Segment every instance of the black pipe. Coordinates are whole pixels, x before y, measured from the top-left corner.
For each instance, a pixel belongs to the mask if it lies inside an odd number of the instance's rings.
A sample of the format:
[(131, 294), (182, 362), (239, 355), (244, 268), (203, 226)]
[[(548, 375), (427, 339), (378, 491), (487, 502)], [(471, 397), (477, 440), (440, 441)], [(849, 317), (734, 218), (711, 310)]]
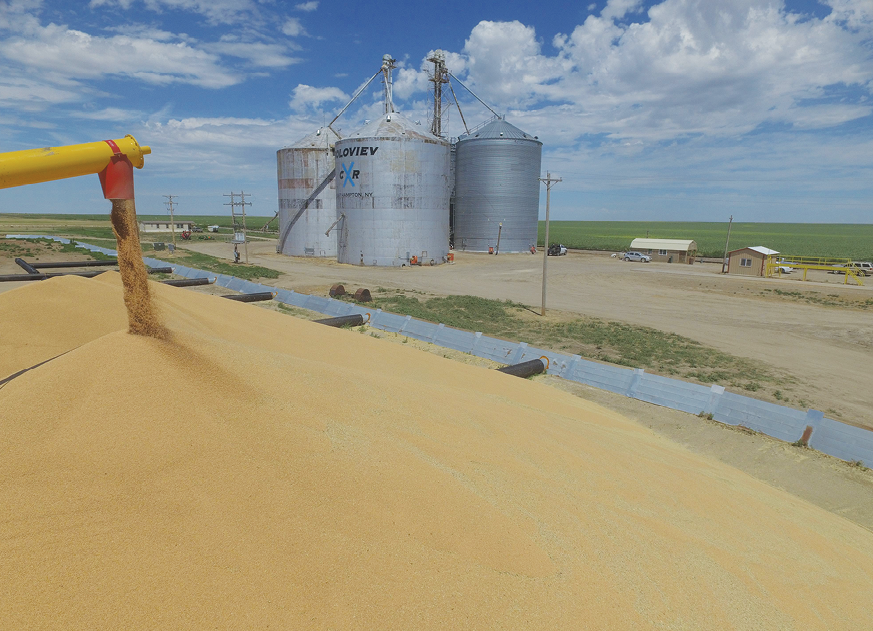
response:
[(245, 294), (225, 295), (220, 297), (232, 300), (243, 302), (252, 302), (272, 300), (274, 297), (274, 292), (255, 292), (257, 293)]
[(363, 325), (364, 319), (362, 315), (358, 314), (341, 316), (317, 320), (314, 321), (317, 323), (333, 327), (354, 326)]
[(38, 270), (24, 260), (20, 258), (15, 258), (15, 263), (17, 264), (29, 274), (41, 274)]
[(113, 259), (111, 260), (99, 260), (77, 261), (48, 262), (44, 263), (39, 263), (35, 266), (41, 269), (56, 268), (98, 267), (104, 267), (117, 265), (117, 260)]
[(541, 359), (536, 359), (513, 365), (509, 365), (499, 369), (498, 372), (524, 378), (541, 373), (546, 370), (546, 363)]
[[(116, 270), (101, 270), (97, 271), (69, 272), (47, 273), (38, 272), (34, 274), (24, 274), (0, 275), (0, 282), (34, 281), (63, 276), (77, 276), (87, 278), (91, 278), (109, 271), (118, 271)], [(159, 268), (147, 268), (148, 274), (163, 273), (173, 273), (173, 267), (161, 267)]]
[(0, 276), (0, 282), (31, 281), (37, 281), (60, 276), (78, 276), (87, 278), (91, 278), (103, 273), (103, 271), (89, 271), (87, 272), (46, 273), (5, 275)]
[(215, 282), (215, 278), (210, 279), (208, 278), (197, 278), (193, 279), (167, 280), (161, 281), (162, 284), (178, 287), (183, 287), (205, 285), (211, 284)]

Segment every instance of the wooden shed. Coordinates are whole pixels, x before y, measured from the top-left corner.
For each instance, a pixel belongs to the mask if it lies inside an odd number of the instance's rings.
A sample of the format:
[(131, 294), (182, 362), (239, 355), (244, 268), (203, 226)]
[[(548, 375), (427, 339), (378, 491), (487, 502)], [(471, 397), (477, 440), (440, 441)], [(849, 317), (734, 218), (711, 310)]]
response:
[(764, 277), (766, 274), (765, 264), (767, 257), (779, 254), (777, 251), (761, 246), (754, 246), (740, 249), (729, 252), (728, 257), (728, 266), (727, 273), (733, 274)]
[(691, 240), (665, 239), (637, 238), (632, 241), (630, 249), (651, 256), (653, 262), (682, 263), (693, 263), (697, 253), (697, 245), (695, 241)]

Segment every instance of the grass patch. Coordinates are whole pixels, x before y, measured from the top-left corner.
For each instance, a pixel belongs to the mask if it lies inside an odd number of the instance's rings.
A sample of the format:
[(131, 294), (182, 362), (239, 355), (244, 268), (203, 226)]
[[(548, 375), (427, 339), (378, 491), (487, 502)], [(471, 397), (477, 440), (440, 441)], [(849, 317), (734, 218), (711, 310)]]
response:
[(150, 257), (169, 262), (205, 270), (219, 274), (234, 276), (247, 280), (264, 279), (274, 279), (280, 277), (280, 272), (263, 266), (230, 263), (222, 259), (210, 255), (184, 250), (177, 249), (175, 254), (171, 255), (165, 251), (149, 251), (144, 244), (143, 249)]
[(830, 307), (843, 307), (865, 309), (873, 308), (873, 298), (865, 298), (857, 296), (842, 296), (838, 294), (830, 294), (824, 295), (819, 292), (809, 291), (787, 291), (779, 289), (766, 289), (761, 293), (764, 295), (778, 296), (782, 298), (796, 302), (803, 302), (816, 305)]
[(324, 315), (316, 312), (311, 311), (291, 305), (289, 305), (279, 302), (275, 302), (273, 303), (278, 311), (301, 319), (312, 320), (318, 319), (324, 317)]
[(23, 258), (29, 262), (39, 261), (39, 256), (48, 253), (73, 253), (86, 256), (86, 260), (115, 260), (115, 257), (109, 256), (99, 252), (93, 252), (72, 243), (64, 244), (48, 239), (29, 239), (25, 241), (7, 240), (0, 242), (0, 253), (7, 254), (11, 257)]
[(791, 379), (773, 372), (761, 363), (736, 357), (678, 335), (640, 326), (585, 317), (563, 321), (543, 320), (524, 305), (509, 301), (492, 300), (470, 296), (425, 297), (404, 291), (396, 292), (376, 290), (373, 295), (374, 306), (383, 310), (470, 331), (480, 331), (484, 334), (512, 341), (524, 341), (536, 346), (579, 355), (586, 358), (636, 368), (643, 368), (652, 373), (673, 376), (705, 384), (723, 382), (753, 392), (760, 390), (763, 384), (782, 385)]
[(12, 258), (19, 257), (24, 258), (33, 256), (34, 250), (30, 247), (30, 243), (22, 243), (17, 241), (5, 240), (0, 243), (0, 252), (7, 255)]

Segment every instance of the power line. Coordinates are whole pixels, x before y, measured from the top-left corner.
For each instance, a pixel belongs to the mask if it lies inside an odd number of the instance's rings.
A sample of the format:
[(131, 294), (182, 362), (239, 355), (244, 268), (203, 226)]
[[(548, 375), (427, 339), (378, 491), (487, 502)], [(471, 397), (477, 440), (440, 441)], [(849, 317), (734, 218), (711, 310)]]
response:
[[(234, 231), (236, 233), (237, 223), (236, 207), (239, 206), (241, 211), (243, 241), (245, 254), (246, 264), (248, 264), (246, 220), (245, 206), (252, 206), (251, 202), (246, 202), (244, 190), (241, 193), (237, 194), (233, 192), (229, 194), (223, 194), (223, 196), (232, 198), (230, 202), (223, 204), (231, 207), (232, 220)], [(241, 201), (235, 201), (238, 194)]]
[(174, 209), (174, 198), (179, 197), (174, 195), (164, 195), (163, 197), (169, 199), (165, 204), (171, 217), (171, 227), (173, 248), (174, 252), (176, 247), (175, 232)]

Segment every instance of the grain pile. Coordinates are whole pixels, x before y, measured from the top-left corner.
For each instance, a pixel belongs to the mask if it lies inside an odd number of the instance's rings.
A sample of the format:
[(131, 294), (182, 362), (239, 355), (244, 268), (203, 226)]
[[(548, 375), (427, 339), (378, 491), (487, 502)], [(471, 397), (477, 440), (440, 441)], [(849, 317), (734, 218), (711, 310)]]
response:
[[(873, 629), (873, 533), (716, 462), (694, 455), (615, 414), (554, 389), (346, 331), (336, 330), (247, 305), (156, 284), (150, 287), (173, 341), (126, 334), (118, 274), (108, 273), (91, 280), (59, 278), (0, 294), (0, 309), (31, 309), (52, 287), (60, 328), (38, 320), (32, 326), (48, 354), (63, 346), (69, 328), (91, 340), (8, 383), (0, 392), (0, 619), (6, 628), (255, 629), (486, 629)], [(91, 299), (103, 309), (115, 291), (114, 314), (84, 313), (78, 305)]]

